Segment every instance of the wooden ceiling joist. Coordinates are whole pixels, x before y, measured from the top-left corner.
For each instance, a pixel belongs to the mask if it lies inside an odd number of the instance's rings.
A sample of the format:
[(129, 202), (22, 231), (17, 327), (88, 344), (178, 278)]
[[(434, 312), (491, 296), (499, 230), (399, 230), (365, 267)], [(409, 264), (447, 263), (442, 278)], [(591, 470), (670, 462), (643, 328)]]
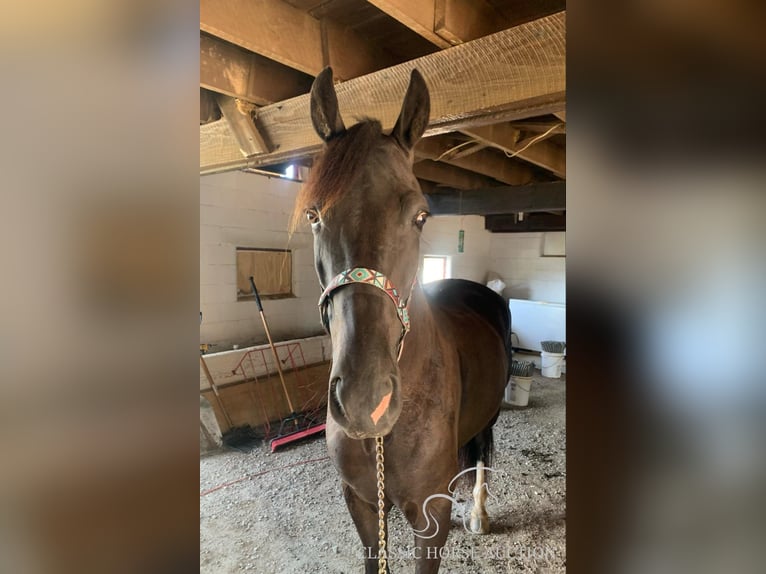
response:
[(428, 196), (430, 213), (434, 215), (485, 215), (554, 211), (566, 209), (566, 185), (563, 181), (522, 186), (506, 186), (485, 188), (462, 191), (458, 189), (446, 190), (440, 190), (441, 193)]
[(435, 5), (435, 14), (434, 31), (442, 38), (455, 45), (473, 40), (502, 30), (510, 26), (510, 22), (484, 0), (476, 0), (469, 2), (462, 0), (433, 0)]
[(255, 104), (262, 106), (294, 97), (309, 92), (313, 77), (290, 68), (262, 56), (250, 52), (216, 38), (200, 34), (200, 87), (222, 94), (246, 100)]
[[(345, 82), (336, 86), (340, 110), (348, 126), (357, 118), (366, 116), (380, 119), (385, 131), (391, 129), (398, 115), (411, 70), (416, 67), (424, 76), (431, 92), (431, 120), (426, 134), (436, 134), (502, 120), (520, 120), (562, 110), (565, 104), (565, 12), (541, 19)], [(311, 154), (319, 150), (321, 142), (311, 126), (308, 94), (262, 108), (258, 112), (258, 124), (267, 140), (273, 145), (275, 152), (242, 158), (236, 140), (221, 120), (200, 127), (201, 166), (203, 173), (264, 165)], [(265, 18), (253, 30), (270, 29)], [(228, 4), (223, 0), (203, 0), (202, 4), (219, 3)], [(511, 183), (526, 183), (520, 177)], [(470, 160), (487, 150), (463, 159)]]
[(441, 161), (448, 164), (491, 177), (501, 182), (511, 185), (522, 185), (531, 181), (534, 175), (528, 167), (516, 161), (509, 161), (498, 152), (486, 149), (477, 152), (467, 157), (450, 157), (448, 153), (452, 145), (445, 140), (437, 138), (424, 138), (418, 143), (415, 149), (415, 157)]
[(566, 164), (565, 151), (549, 142), (528, 140), (520, 141), (520, 132), (507, 123), (486, 126), (469, 128), (461, 131), (470, 137), (502, 150), (507, 155), (517, 157), (547, 170), (562, 178), (566, 178)]
[(371, 4), (375, 6), (388, 15), (440, 48), (450, 47), (452, 43), (435, 32), (434, 28), (436, 0), (366, 0)]
[(336, 79), (349, 79), (395, 64), (392, 57), (351, 30), (327, 20), (318, 20), (307, 13), (280, 0), (200, 0), (200, 30), (307, 74), (315, 76), (328, 64), (333, 66)]
[(525, 120), (521, 121), (518, 121), (511, 124), (517, 130), (525, 132), (533, 132), (536, 134), (549, 133), (549, 137), (553, 135), (564, 134), (566, 133), (566, 124), (559, 120), (546, 121), (542, 120)]
[(413, 169), (414, 173), (418, 179), (429, 181), (452, 188), (463, 189), (472, 189), (489, 187), (500, 184), (492, 178), (465, 170), (460, 168), (439, 162), (428, 160), (423, 160), (415, 163)]

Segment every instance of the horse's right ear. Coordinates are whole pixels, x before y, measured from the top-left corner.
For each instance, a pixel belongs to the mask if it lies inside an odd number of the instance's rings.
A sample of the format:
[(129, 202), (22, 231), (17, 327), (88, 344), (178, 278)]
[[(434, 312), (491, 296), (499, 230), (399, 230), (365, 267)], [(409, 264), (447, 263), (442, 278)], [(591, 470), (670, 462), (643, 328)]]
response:
[(328, 66), (321, 71), (314, 81), (311, 90), (311, 117), (313, 125), (320, 138), (326, 142), (345, 131), (345, 126), (339, 112), (337, 98), (333, 83), (332, 69)]

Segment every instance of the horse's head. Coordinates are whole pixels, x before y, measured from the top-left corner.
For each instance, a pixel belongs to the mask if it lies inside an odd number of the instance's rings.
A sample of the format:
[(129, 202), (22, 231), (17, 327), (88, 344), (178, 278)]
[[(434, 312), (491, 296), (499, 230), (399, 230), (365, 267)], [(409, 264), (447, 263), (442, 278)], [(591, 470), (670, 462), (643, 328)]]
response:
[[(315, 266), (322, 288), (329, 288), (321, 302), (322, 321), (332, 336), (333, 360), (328, 397), (330, 414), (351, 438), (364, 438), (388, 434), (399, 417), (401, 406), (398, 354), (407, 321), (402, 309), (410, 297), (419, 264), (419, 242), (428, 207), (412, 170), (413, 147), (423, 134), (429, 120), (429, 95), (424, 79), (417, 71), (413, 71), (399, 117), (390, 135), (382, 134), (379, 122), (366, 119), (347, 130), (340, 115), (331, 70), (327, 67), (315, 80), (311, 93), (311, 118), (317, 133), (327, 144), (297, 202), (296, 214), (307, 217), (314, 235)], [(396, 291), (393, 297), (383, 289), (363, 284), (366, 270), (379, 271)], [(362, 268), (349, 282), (336, 279), (343, 271)], [(398, 296), (403, 304), (399, 309), (394, 302)]]

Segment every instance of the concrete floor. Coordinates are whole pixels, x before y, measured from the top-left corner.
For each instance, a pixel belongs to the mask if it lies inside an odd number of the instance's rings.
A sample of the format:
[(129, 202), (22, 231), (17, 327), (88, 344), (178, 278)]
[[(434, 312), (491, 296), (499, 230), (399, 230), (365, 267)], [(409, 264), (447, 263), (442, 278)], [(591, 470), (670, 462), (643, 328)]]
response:
[[(272, 455), (262, 446), (250, 452), (222, 451), (203, 457), (200, 462), (200, 570), (201, 574), (323, 572), (362, 572), (363, 551), (341, 495), (337, 473), (327, 457), (324, 437), (286, 447)], [(545, 379), (536, 371), (528, 407), (502, 411), (495, 428), (496, 455), (489, 487), (492, 495), (487, 502), (493, 532), (483, 537), (464, 532), (457, 504), (453, 510), (452, 526), (440, 572), (459, 573), (512, 572), (565, 572), (565, 483), (566, 479), (565, 402), (565, 379)], [(414, 564), (407, 552), (412, 546), (412, 533), (398, 509), (389, 516), (389, 540), (391, 572), (414, 572)], [(458, 491), (459, 497), (466, 498), (468, 491)]]

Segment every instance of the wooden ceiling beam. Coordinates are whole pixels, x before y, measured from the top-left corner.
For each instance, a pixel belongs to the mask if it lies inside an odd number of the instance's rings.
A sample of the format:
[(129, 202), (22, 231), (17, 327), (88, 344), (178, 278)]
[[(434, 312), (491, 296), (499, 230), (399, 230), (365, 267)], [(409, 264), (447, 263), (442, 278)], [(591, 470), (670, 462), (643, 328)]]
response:
[(565, 150), (549, 142), (539, 141), (532, 144), (530, 139), (525, 142), (520, 142), (520, 132), (509, 124), (506, 123), (460, 130), (465, 134), (472, 138), (492, 146), (502, 151), (508, 155), (513, 155), (528, 162), (543, 168), (562, 178), (566, 178), (566, 163)]
[(467, 189), (485, 188), (501, 184), (492, 178), (468, 171), (461, 168), (429, 160), (423, 160), (415, 163), (413, 169), (414, 173), (417, 178), (430, 181), (450, 188)]
[(332, 65), (338, 80), (354, 78), (397, 63), (392, 56), (381, 50), (373, 43), (361, 37), (353, 31), (330, 20), (318, 20), (307, 13), (279, 0), (200, 0), (200, 29), (205, 32), (294, 69), (315, 77), (327, 65)]
[(201, 33), (200, 38), (200, 86), (218, 93), (246, 100), (261, 106), (284, 100), (309, 92), (313, 77), (213, 37)]
[(528, 213), (523, 218), (519, 218), (516, 214), (502, 215), (491, 215), (485, 216), (485, 230), (495, 233), (549, 232), (560, 231), (566, 231), (566, 215), (556, 215), (549, 213)]
[(424, 138), (415, 146), (415, 154), (416, 158), (442, 161), (447, 164), (487, 176), (510, 185), (521, 185), (531, 182), (534, 176), (532, 170), (520, 163), (511, 161), (494, 151), (485, 149), (477, 152), (467, 157), (448, 157), (444, 155), (455, 145), (445, 139), (437, 138)]
[(492, 34), (507, 28), (511, 25), (507, 19), (484, 0), (474, 0), (470, 2), (463, 0), (434, 0), (434, 7), (435, 15), (434, 30), (440, 37), (454, 45), (459, 44)]
[(549, 136), (560, 134), (566, 134), (566, 124), (559, 121), (546, 121), (524, 120), (520, 121), (512, 122), (511, 126), (520, 131), (538, 133), (540, 134), (550, 132)]
[[(476, 125), (536, 117), (565, 107), (565, 13), (559, 13), (464, 44), (338, 84), (336, 88), (340, 110), (349, 127), (356, 118), (367, 116), (379, 119), (384, 130), (390, 130), (397, 119), (412, 69), (418, 68), (425, 78), (431, 92), (431, 119), (426, 134), (432, 135)], [(200, 127), (201, 172), (206, 173), (266, 165), (310, 155), (321, 149), (321, 141), (312, 128), (309, 107), (310, 98), (308, 94), (258, 109), (258, 126), (276, 151), (243, 159), (236, 141), (225, 123), (213, 122)], [(526, 184), (530, 179), (518, 177), (522, 165), (514, 169), (517, 173), (509, 184)], [(468, 161), (491, 150), (483, 150), (461, 160)], [(511, 167), (517, 162), (499, 158)]]
[(301, 71), (316, 76), (323, 66), (321, 43), (321, 34), (319, 22), (306, 13), (278, 0), (200, 0), (200, 29), (210, 34)]
[(562, 182), (530, 184), (523, 186), (505, 186), (465, 190), (454, 189), (448, 190), (440, 190), (441, 193), (428, 195), (430, 211), (434, 215), (483, 215), (542, 212), (566, 209), (566, 184)]
[(366, 0), (371, 4), (375, 6), (380, 10), (440, 48), (449, 48), (453, 44), (434, 31), (435, 15), (435, 0)]

